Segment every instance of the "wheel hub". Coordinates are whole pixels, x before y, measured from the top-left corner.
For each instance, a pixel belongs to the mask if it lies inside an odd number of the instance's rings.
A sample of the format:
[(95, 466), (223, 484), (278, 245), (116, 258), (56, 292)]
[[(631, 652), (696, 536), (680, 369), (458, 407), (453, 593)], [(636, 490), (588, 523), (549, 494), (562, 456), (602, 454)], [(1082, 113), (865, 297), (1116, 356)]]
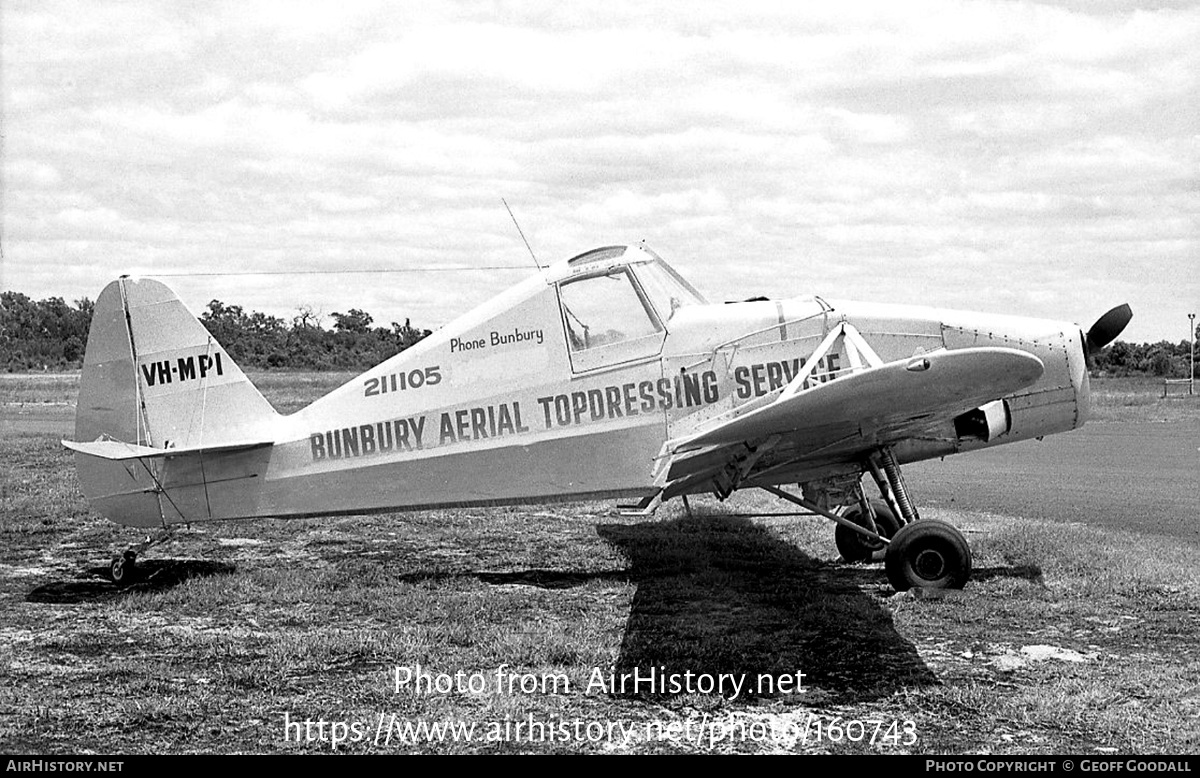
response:
[(945, 560), (940, 552), (930, 549), (925, 549), (918, 553), (914, 561), (913, 567), (920, 577), (926, 580), (936, 580), (944, 574), (946, 566)]

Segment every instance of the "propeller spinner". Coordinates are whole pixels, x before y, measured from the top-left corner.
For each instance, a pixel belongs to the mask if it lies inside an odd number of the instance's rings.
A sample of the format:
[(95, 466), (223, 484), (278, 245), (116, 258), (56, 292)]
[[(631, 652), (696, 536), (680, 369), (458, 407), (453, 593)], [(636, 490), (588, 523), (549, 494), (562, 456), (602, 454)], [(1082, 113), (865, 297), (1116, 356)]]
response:
[(1089, 357), (1099, 351), (1118, 337), (1132, 318), (1132, 310), (1128, 304), (1123, 304), (1110, 310), (1098, 319), (1087, 332), (1085, 338), (1086, 350)]

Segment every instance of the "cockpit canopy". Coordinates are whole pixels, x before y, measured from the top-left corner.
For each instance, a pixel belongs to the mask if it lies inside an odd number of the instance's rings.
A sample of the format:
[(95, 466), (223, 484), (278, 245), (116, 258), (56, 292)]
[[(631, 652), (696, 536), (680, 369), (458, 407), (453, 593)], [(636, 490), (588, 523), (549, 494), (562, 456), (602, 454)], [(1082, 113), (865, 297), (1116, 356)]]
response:
[[(569, 334), (575, 329), (587, 327), (587, 337), (577, 330), (572, 336), (572, 348), (584, 348), (661, 331), (677, 310), (683, 306), (707, 304), (702, 295), (657, 255), (644, 245), (602, 247), (579, 255), (566, 261), (566, 270), (558, 285)], [(621, 326), (598, 329), (586, 322), (600, 320), (610, 321)], [(575, 346), (575, 335), (590, 345)]]
[(643, 245), (602, 247), (577, 256), (558, 266), (557, 288), (569, 347), (574, 364), (591, 366), (593, 353), (598, 359), (601, 352), (618, 361), (656, 353), (673, 315), (681, 307), (707, 304), (702, 295), (652, 251)]

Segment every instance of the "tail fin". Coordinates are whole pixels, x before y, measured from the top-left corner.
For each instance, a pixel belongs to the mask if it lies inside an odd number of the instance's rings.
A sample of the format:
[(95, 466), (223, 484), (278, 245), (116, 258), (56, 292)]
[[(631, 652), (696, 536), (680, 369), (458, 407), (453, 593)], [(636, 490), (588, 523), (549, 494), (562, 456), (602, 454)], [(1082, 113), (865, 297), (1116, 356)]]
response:
[[(177, 453), (241, 449), (269, 444), (278, 415), (229, 356), (169, 288), (157, 281), (124, 277), (107, 285), (95, 303), (77, 402), (75, 443), (63, 442), (79, 453), (77, 464), (82, 489), (98, 511), (124, 524), (152, 525), (184, 510), (166, 511), (157, 496), (166, 489), (163, 472), (150, 459)], [(140, 466), (123, 460), (140, 459)]]
[(171, 290), (157, 281), (124, 277), (109, 284), (96, 301), (83, 368), (77, 410), (75, 440), (83, 442), (105, 437), (159, 449), (209, 447), (242, 440), (257, 439), (268, 434), (277, 414), (230, 357)]

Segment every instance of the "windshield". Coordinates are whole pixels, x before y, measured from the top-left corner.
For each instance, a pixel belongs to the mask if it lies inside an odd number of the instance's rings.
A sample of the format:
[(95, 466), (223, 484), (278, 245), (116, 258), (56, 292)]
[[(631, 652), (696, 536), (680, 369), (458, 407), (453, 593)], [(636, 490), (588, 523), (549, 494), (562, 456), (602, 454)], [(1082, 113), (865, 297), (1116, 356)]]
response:
[(678, 308), (689, 305), (706, 304), (706, 300), (688, 283), (663, 261), (657, 259), (652, 262), (635, 264), (632, 267), (644, 292), (657, 312), (662, 321), (667, 322)]

